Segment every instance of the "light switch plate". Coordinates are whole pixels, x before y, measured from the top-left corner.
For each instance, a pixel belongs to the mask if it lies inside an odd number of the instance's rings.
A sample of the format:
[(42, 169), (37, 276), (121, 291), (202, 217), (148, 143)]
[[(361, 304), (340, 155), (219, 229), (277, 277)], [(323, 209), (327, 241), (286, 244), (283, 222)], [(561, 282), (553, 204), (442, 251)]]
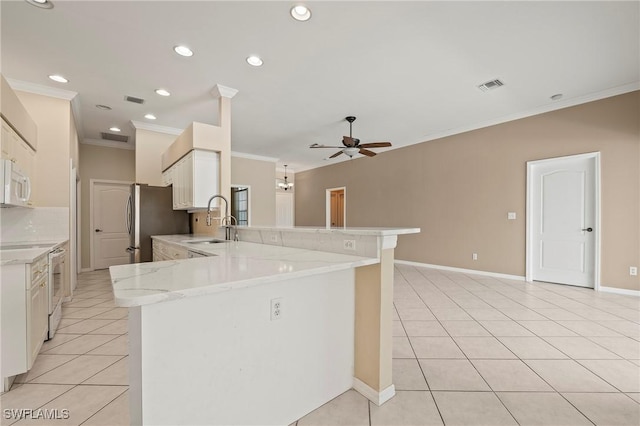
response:
[(516, 218), (516, 212), (508, 212), (508, 220), (515, 220)]

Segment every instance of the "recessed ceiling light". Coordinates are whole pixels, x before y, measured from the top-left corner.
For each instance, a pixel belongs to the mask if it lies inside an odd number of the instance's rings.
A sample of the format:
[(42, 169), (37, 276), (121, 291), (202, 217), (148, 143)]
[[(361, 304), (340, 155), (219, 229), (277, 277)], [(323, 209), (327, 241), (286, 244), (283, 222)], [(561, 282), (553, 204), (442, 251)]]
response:
[(192, 50), (186, 46), (182, 45), (176, 45), (178, 46), (174, 46), (174, 51), (178, 54), (182, 56), (189, 57), (194, 55), (192, 54), (194, 54)]
[(246, 61), (251, 65), (257, 67), (262, 66), (263, 64), (263, 60), (259, 57), (255, 55), (250, 55), (252, 56), (247, 57)]
[(145, 118), (151, 120), (155, 120), (157, 117), (154, 115), (150, 113), (144, 116)]
[(161, 89), (156, 89), (155, 92), (156, 93), (161, 96), (170, 96), (170, 92), (167, 91), (167, 90), (160, 88)]
[(49, 75), (49, 78), (54, 81), (61, 83), (68, 83), (68, 79), (60, 75)]
[(24, 0), (28, 3), (32, 5), (40, 8), (49, 9), (53, 8), (53, 4), (51, 1), (47, 0)]
[(291, 16), (295, 19), (299, 21), (305, 21), (309, 20), (311, 16), (311, 12), (310, 9), (303, 5), (298, 5), (293, 7), (290, 11)]
[(120, 132), (121, 130), (120, 128), (113, 126), (115, 127), (110, 127), (109, 130), (115, 132)]
[(97, 107), (95, 108), (97, 108), (101, 110), (112, 110), (112, 108), (111, 107), (106, 105), (99, 104), (95, 106)]
[(555, 94), (550, 97), (550, 99), (556, 101), (556, 100), (560, 100), (563, 96), (563, 94)]

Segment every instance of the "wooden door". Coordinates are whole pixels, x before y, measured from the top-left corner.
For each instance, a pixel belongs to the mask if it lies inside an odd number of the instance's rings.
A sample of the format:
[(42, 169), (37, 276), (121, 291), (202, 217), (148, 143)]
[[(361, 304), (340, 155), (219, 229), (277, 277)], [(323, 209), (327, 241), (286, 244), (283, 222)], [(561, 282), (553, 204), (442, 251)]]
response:
[(331, 218), (331, 227), (344, 227), (344, 203), (345, 199), (344, 194), (344, 189), (337, 190), (331, 191), (330, 198), (331, 208), (330, 206)]

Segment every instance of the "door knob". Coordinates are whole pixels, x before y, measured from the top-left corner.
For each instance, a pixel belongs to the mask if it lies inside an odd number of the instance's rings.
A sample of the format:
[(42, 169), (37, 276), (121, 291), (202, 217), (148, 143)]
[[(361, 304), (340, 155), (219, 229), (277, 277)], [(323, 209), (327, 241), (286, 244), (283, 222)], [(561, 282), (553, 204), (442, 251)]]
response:
[(582, 231), (591, 232), (593, 231), (593, 228), (589, 227), (588, 228), (582, 229)]
[(102, 229), (95, 229), (95, 232), (102, 232)]

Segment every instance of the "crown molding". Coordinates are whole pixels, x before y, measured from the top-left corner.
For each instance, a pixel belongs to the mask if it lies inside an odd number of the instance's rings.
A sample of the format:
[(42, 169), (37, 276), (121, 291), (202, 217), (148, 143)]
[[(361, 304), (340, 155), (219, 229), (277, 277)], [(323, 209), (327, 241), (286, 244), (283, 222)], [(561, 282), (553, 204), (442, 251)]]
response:
[(84, 144), (98, 146), (102, 147), (120, 149), (131, 150), (135, 150), (135, 146), (129, 143), (115, 142), (109, 142), (101, 140), (94, 139), (88, 138), (84, 138), (81, 143)]
[(63, 89), (55, 88), (39, 84), (7, 78), (7, 81), (12, 89), (19, 91), (27, 92), (56, 98), (70, 101), (77, 97), (78, 93), (76, 92)]
[(278, 161), (279, 160), (278, 158), (263, 156), (233, 151), (231, 153), (232, 158), (233, 157), (243, 158), (261, 161), (274, 162), (274, 163)]
[(180, 135), (184, 129), (170, 127), (136, 121), (130, 121), (132, 126), (136, 129), (145, 130), (168, 134), (173, 135)]
[(216, 98), (223, 97), (232, 99), (238, 92), (238, 90), (225, 86), (218, 84), (217, 84), (211, 92), (212, 95)]

